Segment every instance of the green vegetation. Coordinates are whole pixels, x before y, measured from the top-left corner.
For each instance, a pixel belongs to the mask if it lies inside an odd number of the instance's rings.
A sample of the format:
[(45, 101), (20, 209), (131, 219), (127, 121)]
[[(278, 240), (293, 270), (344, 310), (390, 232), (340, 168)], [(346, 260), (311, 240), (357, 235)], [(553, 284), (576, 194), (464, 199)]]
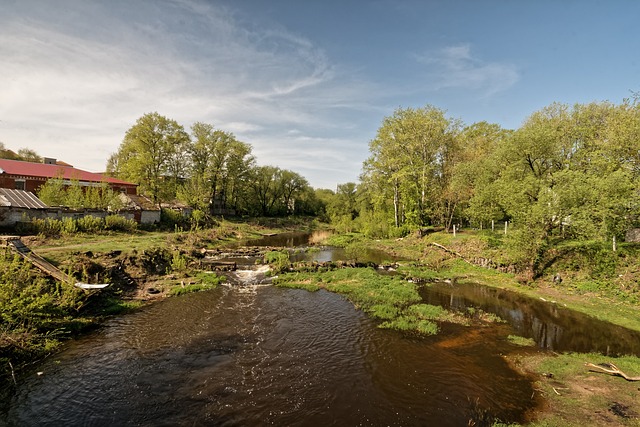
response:
[(154, 112), (143, 115), (126, 133), (120, 146), (108, 161), (107, 170), (112, 174), (126, 180), (139, 184), (139, 191), (151, 197), (155, 204), (178, 199), (203, 213), (224, 214), (234, 212), (253, 215), (274, 216), (321, 214), (322, 207), (305, 178), (295, 172), (272, 166), (258, 166), (250, 145), (240, 141), (231, 133), (216, 129), (212, 125), (198, 122), (191, 126), (191, 136), (175, 121)]
[(17, 227), (18, 232), (24, 234), (37, 234), (49, 237), (53, 237), (63, 235), (69, 235), (79, 233), (100, 233), (112, 231), (125, 232), (134, 232), (137, 228), (137, 222), (127, 219), (118, 215), (110, 215), (105, 218), (90, 216), (86, 216), (76, 219), (72, 218), (54, 219), (33, 219), (28, 222), (20, 223)]
[(50, 206), (65, 206), (74, 209), (84, 208), (110, 210), (114, 211), (119, 209), (124, 205), (118, 193), (113, 191), (105, 181), (96, 187), (82, 187), (76, 179), (69, 184), (64, 182), (63, 178), (56, 178), (50, 179), (38, 189), (37, 195), (44, 203)]
[(486, 251), (497, 250), (490, 258), (499, 266), (508, 266), (526, 280), (538, 279), (545, 275), (558, 252), (573, 244), (600, 247), (595, 255), (598, 265), (579, 287), (586, 292), (603, 287), (599, 275), (609, 277), (627, 230), (640, 225), (640, 217), (636, 214), (640, 203), (640, 102), (635, 98), (616, 105), (606, 102), (573, 105), (553, 104), (531, 115), (518, 130), (506, 130), (497, 125), (483, 122), (466, 125), (459, 120), (446, 117), (445, 112), (435, 107), (397, 109), (391, 116), (384, 118), (375, 138), (370, 143), (370, 156), (364, 164), (364, 172), (359, 183), (347, 183), (338, 186), (336, 193), (323, 193), (327, 215), (340, 233), (359, 232), (371, 238), (403, 239), (418, 230), (424, 236), (440, 229), (450, 233), (461, 225), (487, 230), (495, 227), (495, 232), (485, 235)]
[[(24, 364), (54, 352), (62, 341), (96, 324), (105, 316), (124, 313), (140, 307), (143, 301), (133, 300), (136, 289), (117, 283), (98, 293), (86, 292), (70, 284), (55, 282), (22, 258), (5, 249), (0, 252), (0, 377), (10, 375)], [(255, 226), (225, 222), (216, 229), (174, 233), (144, 231), (133, 229), (131, 233), (121, 233), (122, 218), (116, 217), (116, 221), (87, 217), (78, 221), (73, 220), (36, 222), (38, 236), (28, 239), (29, 246), (54, 264), (81, 280), (97, 279), (101, 283), (118, 279), (110, 276), (115, 266), (125, 267), (145, 278), (165, 274), (169, 271), (187, 277), (190, 272), (187, 267), (191, 257), (177, 250), (171, 251), (163, 248), (177, 245), (188, 250), (198, 247), (214, 247), (242, 238), (257, 237), (262, 229)], [(189, 279), (190, 285), (172, 287), (168, 294), (175, 295), (216, 287), (225, 279), (213, 273), (199, 272)], [(47, 235), (60, 236), (55, 239), (46, 239)], [(102, 237), (96, 239), (96, 228)], [(108, 226), (112, 229), (107, 231), (103, 228)]]
[(53, 283), (43, 277), (21, 258), (4, 249), (0, 254), (0, 376), (28, 361), (47, 355), (56, 350), (62, 339), (91, 325), (91, 318), (83, 315), (83, 308), (87, 302), (87, 294), (71, 285), (63, 283)]
[(436, 322), (449, 322), (464, 325), (470, 325), (474, 319), (480, 322), (494, 322), (503, 320), (489, 314), (469, 312), (465, 314), (446, 310), (440, 307), (422, 303), (417, 284), (409, 282), (400, 276), (391, 276), (381, 275), (371, 268), (345, 268), (313, 273), (289, 273), (278, 276), (274, 281), (277, 286), (304, 289), (311, 291), (322, 289), (342, 294), (356, 306), (374, 318), (381, 320), (379, 327), (413, 332), (425, 335), (432, 335), (438, 333), (438, 326)]
[(536, 341), (530, 338), (521, 337), (516, 335), (509, 335), (507, 338), (509, 342), (510, 342), (515, 345), (525, 347), (532, 347), (536, 345)]
[(177, 296), (189, 293), (212, 289), (218, 286), (226, 280), (225, 276), (220, 276), (215, 273), (203, 271), (196, 274), (195, 279), (200, 283), (194, 283), (186, 285), (175, 286), (170, 289), (169, 295), (173, 296)]
[(286, 249), (281, 251), (271, 251), (267, 252), (264, 256), (264, 263), (268, 264), (271, 268), (273, 274), (277, 274), (286, 271), (290, 264), (289, 258), (290, 258), (289, 252)]

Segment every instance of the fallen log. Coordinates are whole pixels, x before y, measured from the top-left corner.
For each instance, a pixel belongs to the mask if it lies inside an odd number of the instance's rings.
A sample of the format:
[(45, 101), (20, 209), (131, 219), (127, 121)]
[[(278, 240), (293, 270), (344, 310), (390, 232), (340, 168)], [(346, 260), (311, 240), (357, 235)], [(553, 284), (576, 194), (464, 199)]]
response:
[(593, 364), (588, 362), (584, 365), (590, 368), (589, 370), (594, 372), (603, 373), (609, 374), (615, 376), (619, 376), (623, 378), (628, 381), (640, 381), (640, 376), (632, 377), (628, 375), (622, 371), (615, 365), (612, 363)]
[(461, 259), (467, 263), (472, 265), (476, 265), (475, 264), (460, 254), (442, 245), (434, 242), (432, 242), (431, 245), (435, 246), (452, 255)]

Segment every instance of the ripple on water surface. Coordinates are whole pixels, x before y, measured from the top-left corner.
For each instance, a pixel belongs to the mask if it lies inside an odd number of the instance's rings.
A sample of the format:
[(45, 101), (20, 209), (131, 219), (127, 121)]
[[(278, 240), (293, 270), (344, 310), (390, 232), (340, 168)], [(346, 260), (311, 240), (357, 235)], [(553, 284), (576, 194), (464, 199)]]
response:
[(466, 425), (469, 413), (476, 402), (506, 421), (518, 421), (533, 403), (531, 384), (511, 371), (500, 357), (448, 342), (448, 337), (418, 338), (376, 328), (376, 324), (341, 297), (324, 291), (310, 292), (263, 286), (248, 292), (239, 292), (237, 287), (220, 287), (211, 291), (172, 298), (111, 322), (96, 334), (70, 344), (68, 349), (38, 368), (45, 375), (29, 377), (19, 386), (9, 414), (10, 421), (16, 425), (295, 425), (299, 426), (362, 425)]

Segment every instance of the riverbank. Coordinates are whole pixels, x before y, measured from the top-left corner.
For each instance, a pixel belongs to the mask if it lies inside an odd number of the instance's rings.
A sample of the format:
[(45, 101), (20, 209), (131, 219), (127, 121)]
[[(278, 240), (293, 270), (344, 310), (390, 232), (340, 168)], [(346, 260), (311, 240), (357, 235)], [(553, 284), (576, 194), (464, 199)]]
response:
[[(614, 324), (640, 331), (640, 287), (637, 278), (640, 273), (640, 246), (633, 244), (620, 244), (617, 252), (612, 254), (610, 249), (599, 244), (587, 243), (582, 246), (570, 243), (553, 250), (544, 274), (534, 280), (516, 271), (508, 262), (508, 248), (501, 247), (499, 243), (501, 237), (499, 233), (470, 231), (456, 234), (442, 232), (428, 234), (424, 236), (412, 235), (401, 239), (369, 240), (357, 234), (334, 236), (325, 243), (344, 247), (355, 256), (365, 248), (374, 248), (385, 252), (394, 257), (406, 260), (406, 264), (418, 280), (437, 280), (466, 281), (509, 290), (545, 300)], [(594, 253), (601, 255), (605, 259), (598, 259)]]
[(133, 310), (148, 302), (172, 295), (210, 288), (221, 281), (220, 275), (210, 273), (195, 265), (202, 256), (201, 248), (216, 249), (242, 241), (292, 230), (313, 228), (317, 225), (311, 220), (256, 219), (249, 222), (220, 221), (215, 227), (188, 231), (144, 231), (97, 233), (74, 233), (54, 237), (34, 236), (22, 236), (22, 240), (30, 249), (67, 274), (84, 283), (109, 283), (110, 287), (97, 291), (82, 291), (71, 284), (57, 282), (6, 248), (0, 255), (0, 377), (15, 380), (22, 367), (57, 351), (61, 343), (101, 324), (105, 317)]
[[(507, 258), (499, 249), (488, 244), (487, 233), (471, 233), (454, 235), (447, 233), (433, 233), (423, 237), (414, 235), (400, 239), (371, 241), (356, 235), (335, 236), (327, 242), (348, 248), (352, 254), (362, 253), (363, 248), (373, 248), (385, 251), (392, 256), (407, 260), (404, 274), (419, 282), (448, 280), (452, 283), (473, 282), (522, 294), (583, 313), (598, 319), (638, 331), (640, 327), (640, 308), (638, 304), (638, 285), (634, 273), (640, 266), (640, 257), (634, 245), (624, 245), (618, 254), (605, 253), (605, 260), (586, 259), (585, 253), (593, 252), (593, 247), (560, 248), (555, 254), (556, 259), (549, 263), (546, 275), (534, 280), (523, 277), (501, 261)], [(630, 376), (640, 376), (640, 358), (634, 356), (610, 357), (599, 354), (589, 354), (541, 352), (532, 346), (504, 357), (514, 368), (533, 378), (535, 385), (534, 397), (541, 397), (545, 402), (528, 425), (545, 427), (597, 425), (618, 426), (640, 426), (640, 382), (630, 381), (589, 368), (585, 363), (598, 364), (613, 363)], [(603, 262), (609, 262), (606, 271), (597, 271)], [(490, 424), (503, 425), (497, 420), (491, 420)], [(609, 248), (597, 247), (597, 251), (605, 251)], [(528, 340), (519, 340), (530, 345)]]

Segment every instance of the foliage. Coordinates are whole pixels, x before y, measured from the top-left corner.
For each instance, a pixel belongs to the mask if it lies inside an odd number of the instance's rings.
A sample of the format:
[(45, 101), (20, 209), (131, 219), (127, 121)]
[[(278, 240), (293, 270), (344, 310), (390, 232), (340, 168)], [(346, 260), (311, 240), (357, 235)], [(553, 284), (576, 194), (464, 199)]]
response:
[(267, 252), (264, 256), (264, 262), (270, 265), (272, 269), (273, 273), (277, 274), (284, 271), (289, 267), (290, 263), (290, 256), (288, 250), (284, 250), (280, 251), (271, 251)]
[(38, 197), (46, 204), (50, 206), (65, 206), (74, 209), (99, 209), (116, 211), (122, 207), (122, 202), (119, 197), (119, 193), (114, 192), (105, 181), (97, 186), (81, 187), (79, 181), (73, 180), (70, 184), (66, 184), (62, 178), (54, 178), (49, 180), (38, 189)]
[(553, 104), (534, 113), (515, 131), (504, 130), (498, 125), (482, 122), (464, 126), (457, 120), (447, 118), (443, 111), (431, 106), (419, 109), (399, 109), (384, 119), (375, 137), (370, 143), (370, 156), (364, 164), (364, 171), (359, 184), (350, 183), (339, 186), (333, 197), (327, 197), (327, 211), (335, 228), (340, 232), (359, 231), (374, 238), (403, 237), (413, 230), (430, 225), (450, 230), (454, 224), (487, 228), (492, 221), (508, 221), (508, 234), (501, 243), (510, 247), (509, 260), (533, 279), (541, 275), (549, 251), (559, 239), (622, 241), (625, 231), (640, 222), (637, 212), (640, 201), (640, 106), (636, 98), (617, 105), (606, 102), (574, 105)]
[(188, 263), (188, 259), (182, 254), (178, 251), (175, 251), (172, 255), (170, 266), (170, 270), (173, 272), (185, 272), (187, 268)]
[(109, 215), (105, 218), (97, 217), (88, 215), (75, 219), (67, 217), (60, 220), (48, 218), (44, 219), (32, 219), (31, 221), (20, 223), (17, 227), (17, 232), (36, 234), (51, 237), (63, 235), (69, 235), (77, 233), (98, 233), (111, 231), (132, 232), (137, 229), (137, 223), (118, 215)]
[(509, 335), (507, 338), (508, 341), (515, 345), (523, 347), (532, 347), (536, 345), (536, 344), (535, 340), (531, 338), (527, 338), (515, 335)]
[[(156, 204), (177, 198), (199, 211), (205, 213), (205, 218), (210, 215), (246, 214), (268, 216), (279, 216), (323, 213), (325, 204), (318, 199), (305, 178), (295, 172), (272, 166), (257, 166), (250, 145), (240, 141), (231, 133), (215, 128), (210, 124), (197, 122), (192, 125), (190, 135), (175, 121), (155, 113), (148, 113), (141, 117), (127, 132), (117, 152), (110, 157), (107, 167), (108, 173), (139, 184), (139, 192), (151, 196)], [(199, 226), (201, 222), (199, 217), (194, 226)]]
[(105, 228), (106, 230), (126, 232), (134, 232), (137, 228), (137, 223), (133, 220), (127, 219), (119, 215), (108, 215), (105, 219)]
[(191, 180), (182, 186), (180, 196), (186, 201), (191, 203), (195, 207), (202, 210), (212, 209), (212, 213), (217, 214), (229, 208), (237, 209), (240, 197), (245, 189), (247, 173), (254, 167), (255, 159), (251, 153), (252, 149), (250, 145), (237, 140), (233, 134), (216, 129), (211, 125), (205, 123), (197, 122), (192, 127), (192, 141), (188, 148)]
[(413, 332), (425, 335), (432, 335), (438, 333), (438, 327), (436, 321), (445, 321), (463, 324), (469, 324), (461, 316), (436, 306), (420, 303), (421, 299), (416, 285), (406, 281), (397, 276), (384, 276), (369, 268), (333, 270), (321, 273), (288, 273), (275, 279), (277, 286), (306, 289), (314, 291), (320, 288), (345, 295), (353, 304), (375, 318), (381, 320), (380, 327)]
[(173, 296), (177, 296), (200, 291), (212, 289), (218, 286), (226, 280), (225, 276), (220, 276), (213, 272), (201, 271), (196, 274), (197, 283), (193, 283), (186, 285), (173, 286), (169, 291), (169, 295)]
[(175, 198), (180, 179), (186, 176), (187, 162), (186, 158), (190, 141), (189, 136), (177, 122), (155, 112), (143, 115), (126, 133), (124, 138), (116, 153), (111, 156), (107, 171), (132, 182), (138, 183), (142, 192), (150, 195), (154, 203), (158, 204), (163, 200), (169, 200)]
[(201, 283), (206, 285), (215, 286), (223, 284), (227, 277), (218, 275), (216, 273), (205, 271), (197, 273), (196, 277)]
[(82, 319), (74, 318), (86, 302), (86, 295), (80, 290), (69, 284), (59, 283), (52, 283), (39, 275), (28, 262), (6, 250), (0, 253), (0, 369), (4, 369), (8, 361), (21, 362), (25, 360), (52, 352), (57, 347), (60, 338), (66, 334), (76, 325), (87, 323)]

